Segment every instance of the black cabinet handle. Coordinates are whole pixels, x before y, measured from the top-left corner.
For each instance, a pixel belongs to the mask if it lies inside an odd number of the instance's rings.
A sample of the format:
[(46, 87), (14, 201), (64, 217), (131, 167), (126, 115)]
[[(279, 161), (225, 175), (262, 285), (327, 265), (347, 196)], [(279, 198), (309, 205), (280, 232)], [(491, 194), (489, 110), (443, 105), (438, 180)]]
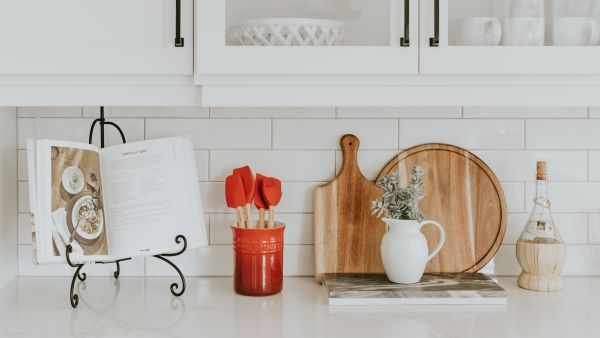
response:
[(433, 47), (438, 47), (440, 42), (439, 36), (440, 34), (439, 21), (440, 17), (439, 10), (439, 0), (434, 0), (434, 37), (430, 37), (430, 46)]
[(181, 0), (176, 0), (176, 30), (175, 43), (175, 47), (184, 47), (184, 39), (181, 35)]
[(404, 37), (400, 37), (400, 46), (403, 47), (409, 47), (410, 45), (410, 31), (409, 27), (410, 19), (410, 3), (409, 5), (410, 0), (404, 0)]

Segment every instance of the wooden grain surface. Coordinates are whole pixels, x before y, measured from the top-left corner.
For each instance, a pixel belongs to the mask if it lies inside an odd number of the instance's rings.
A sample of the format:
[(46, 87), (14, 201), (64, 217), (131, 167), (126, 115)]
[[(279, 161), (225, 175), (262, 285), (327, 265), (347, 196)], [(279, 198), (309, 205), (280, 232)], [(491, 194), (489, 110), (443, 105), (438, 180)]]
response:
[[(440, 252), (427, 265), (426, 272), (477, 272), (491, 260), (499, 248), (505, 233), (507, 217), (505, 198), (500, 184), (491, 169), (475, 155), (464, 149), (454, 146), (442, 144), (424, 144), (403, 151), (386, 165), (379, 175), (379, 179), (395, 171), (407, 178), (413, 165), (420, 165), (427, 172), (423, 178), (425, 197), (419, 205), (429, 219), (439, 222), (444, 227), (446, 234), (446, 241)], [(432, 227), (425, 226), (422, 231), (427, 238), (430, 250), (438, 241), (437, 231)]]
[(381, 193), (380, 189), (372, 182), (363, 176), (357, 162), (357, 155), (360, 141), (354, 135), (345, 135), (340, 141), (344, 159), (339, 173), (332, 181), (317, 188), (314, 194), (314, 239), (315, 261), (315, 276), (318, 281), (323, 273), (368, 273), (383, 272), (380, 251), (381, 238), (385, 232), (385, 223), (371, 215), (371, 201), (377, 199)]

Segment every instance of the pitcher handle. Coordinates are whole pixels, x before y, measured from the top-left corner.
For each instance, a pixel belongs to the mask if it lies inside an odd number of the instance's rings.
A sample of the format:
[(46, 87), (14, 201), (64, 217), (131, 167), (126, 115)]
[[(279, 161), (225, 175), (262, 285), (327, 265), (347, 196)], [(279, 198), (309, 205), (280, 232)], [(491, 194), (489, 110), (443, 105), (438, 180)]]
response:
[(441, 249), (445, 241), (445, 232), (442, 226), (437, 222), (430, 220), (425, 220), (421, 222), (420, 227), (421, 228), (425, 225), (430, 224), (435, 225), (437, 228), (439, 232), (440, 236), (439, 242), (433, 250), (429, 255), (427, 261), (431, 260)]

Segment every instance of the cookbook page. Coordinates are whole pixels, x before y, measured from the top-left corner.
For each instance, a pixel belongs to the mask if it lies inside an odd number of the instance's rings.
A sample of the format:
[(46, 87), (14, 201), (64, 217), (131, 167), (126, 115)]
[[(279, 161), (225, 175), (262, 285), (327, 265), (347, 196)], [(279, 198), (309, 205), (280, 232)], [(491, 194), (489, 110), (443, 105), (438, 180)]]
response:
[(189, 232), (191, 228), (204, 227), (203, 220), (200, 225), (193, 215), (190, 208), (200, 208), (190, 197), (189, 190), (191, 186), (198, 186), (197, 180), (189, 175), (187, 157), (182, 149), (182, 137), (174, 137), (119, 145), (101, 149), (101, 167), (104, 174), (104, 188), (111, 249), (114, 257), (124, 257), (156, 254), (177, 251), (181, 246), (175, 243), (175, 235), (182, 234), (189, 238), (198, 236)]
[(29, 183), (34, 185), (35, 195), (31, 197), (36, 209), (34, 233), (38, 262), (65, 262), (65, 247), (70, 243), (73, 249), (71, 257), (73, 261), (90, 261), (105, 260), (110, 257), (102, 194), (102, 178), (98, 150), (97, 146), (64, 141), (40, 140), (35, 143), (35, 154), (36, 162), (35, 179)]

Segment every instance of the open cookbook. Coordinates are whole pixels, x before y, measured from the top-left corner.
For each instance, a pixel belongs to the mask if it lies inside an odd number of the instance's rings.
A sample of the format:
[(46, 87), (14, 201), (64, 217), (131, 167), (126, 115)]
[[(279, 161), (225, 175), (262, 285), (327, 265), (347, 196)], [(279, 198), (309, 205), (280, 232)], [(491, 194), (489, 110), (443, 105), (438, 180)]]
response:
[(182, 247), (174, 241), (178, 234), (184, 235), (190, 248), (208, 245), (192, 144), (190, 137), (173, 137), (125, 144), (103, 148), (88, 144), (50, 140), (28, 140), (27, 147), (30, 201), (35, 263), (64, 263), (66, 247), (70, 242), (72, 248), (71, 260), (78, 262), (109, 261), (130, 257), (175, 252)]

